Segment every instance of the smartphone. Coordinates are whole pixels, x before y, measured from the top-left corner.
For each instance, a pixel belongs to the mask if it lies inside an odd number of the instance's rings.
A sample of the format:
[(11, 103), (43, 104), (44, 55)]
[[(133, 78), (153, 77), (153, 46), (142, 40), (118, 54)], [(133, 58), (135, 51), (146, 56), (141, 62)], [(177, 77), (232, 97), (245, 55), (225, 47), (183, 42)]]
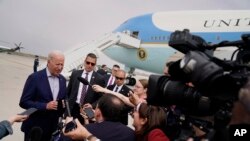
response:
[(30, 108), (19, 114), (20, 115), (27, 115), (29, 116), (38, 110), (35, 108)]
[(94, 113), (92, 109), (93, 108), (85, 108), (84, 111), (89, 119), (95, 118), (94, 117)]
[(65, 125), (65, 131), (64, 132), (66, 133), (71, 131), (75, 129), (76, 127), (77, 129), (77, 126), (74, 120), (71, 121)]

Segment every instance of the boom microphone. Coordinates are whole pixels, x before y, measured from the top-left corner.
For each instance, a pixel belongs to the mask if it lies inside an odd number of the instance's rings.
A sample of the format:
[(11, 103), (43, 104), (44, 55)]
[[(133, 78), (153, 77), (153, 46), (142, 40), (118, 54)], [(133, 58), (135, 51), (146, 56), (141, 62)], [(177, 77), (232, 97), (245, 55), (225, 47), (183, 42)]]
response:
[(89, 82), (87, 80), (81, 77), (77, 77), (78, 80), (85, 85), (88, 85), (92, 87), (91, 83), (90, 85)]

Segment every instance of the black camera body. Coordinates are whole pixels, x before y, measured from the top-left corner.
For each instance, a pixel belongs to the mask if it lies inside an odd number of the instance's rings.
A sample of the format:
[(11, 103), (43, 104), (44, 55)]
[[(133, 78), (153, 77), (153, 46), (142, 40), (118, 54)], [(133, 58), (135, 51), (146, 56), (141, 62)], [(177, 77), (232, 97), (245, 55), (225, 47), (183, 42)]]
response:
[[(250, 34), (246, 34), (242, 35), (242, 39), (238, 41), (224, 41), (218, 44), (213, 45), (206, 43), (206, 41), (200, 37), (189, 33), (189, 30), (186, 30), (173, 32), (170, 37), (169, 45), (179, 51), (185, 54), (184, 58), (177, 61), (170, 65), (169, 70), (170, 77), (166, 76), (152, 75), (149, 77), (148, 94), (147, 103), (154, 105), (168, 107), (172, 105), (175, 105), (181, 109), (182, 114), (175, 117), (176, 119), (180, 119), (181, 115), (185, 115), (187, 117), (192, 117), (213, 116), (214, 120), (213, 127), (209, 126), (211, 129), (224, 126), (225, 127), (228, 123), (230, 119), (233, 102), (237, 100), (239, 89), (245, 85), (250, 75), (250, 69), (249, 65), (250, 59)], [(220, 60), (212, 55), (214, 50), (219, 47), (226, 47), (228, 46), (234, 46), (239, 48), (233, 53), (231, 58), (237, 58), (234, 60)], [(193, 120), (183, 120), (188, 122), (188, 124), (193, 124), (199, 120), (195, 118), (190, 118)], [(191, 82), (193, 86), (187, 84)], [(236, 57), (232, 56), (237, 53)]]

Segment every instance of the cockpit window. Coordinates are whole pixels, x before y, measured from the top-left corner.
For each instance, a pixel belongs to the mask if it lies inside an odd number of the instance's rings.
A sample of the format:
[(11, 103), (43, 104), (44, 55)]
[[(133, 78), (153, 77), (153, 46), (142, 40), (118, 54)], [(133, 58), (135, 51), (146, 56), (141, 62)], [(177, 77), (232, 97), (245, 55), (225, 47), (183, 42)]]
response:
[(139, 32), (140, 31), (133, 31), (132, 34), (132, 36), (138, 38)]

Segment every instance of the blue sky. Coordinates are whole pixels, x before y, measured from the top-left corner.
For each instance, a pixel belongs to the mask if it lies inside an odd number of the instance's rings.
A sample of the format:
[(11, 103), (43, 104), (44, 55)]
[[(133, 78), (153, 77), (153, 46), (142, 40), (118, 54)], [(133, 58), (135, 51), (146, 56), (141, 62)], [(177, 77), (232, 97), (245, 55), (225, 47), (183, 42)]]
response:
[(161, 11), (190, 10), (199, 10), (206, 9), (204, 10), (239, 9), (249, 9), (250, 1), (248, 0), (0, 0), (0, 45), (14, 47), (14, 43), (22, 42), (22, 44), (25, 48), (23, 52), (31, 53), (45, 56), (53, 49), (58, 49), (64, 51), (72, 47), (81, 45), (81, 44), (95, 39), (100, 36), (113, 30), (126, 20), (132, 17), (149, 13)]

